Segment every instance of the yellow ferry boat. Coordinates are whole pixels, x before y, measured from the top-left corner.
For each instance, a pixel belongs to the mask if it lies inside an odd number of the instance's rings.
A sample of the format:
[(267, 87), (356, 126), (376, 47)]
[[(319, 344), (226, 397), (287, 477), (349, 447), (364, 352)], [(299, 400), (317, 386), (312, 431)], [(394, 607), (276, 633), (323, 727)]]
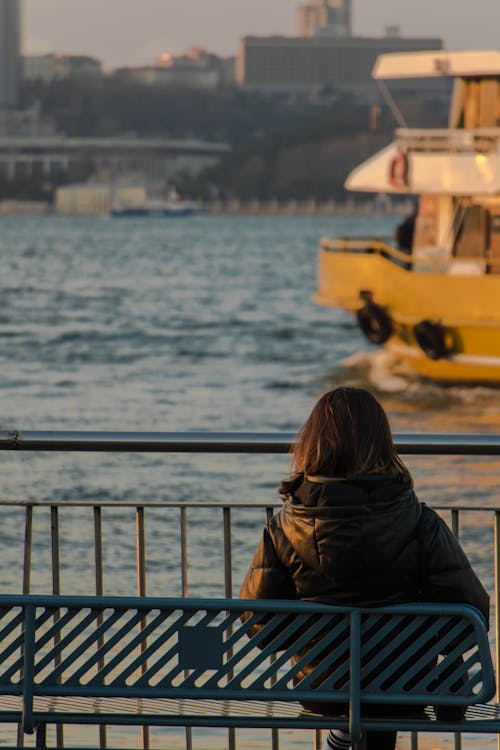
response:
[(400, 226), (394, 247), (380, 240), (323, 239), (320, 245), (315, 303), (344, 309), (356, 315), (361, 329), (371, 342), (385, 346), (397, 359), (420, 376), (443, 382), (500, 382), (500, 51), (482, 51), (401, 53), (380, 56), (374, 66), (373, 77), (380, 81), (413, 77), (450, 76), (454, 78), (448, 129), (397, 129), (392, 143), (352, 171), (345, 182), (349, 190), (418, 196), (416, 213)]

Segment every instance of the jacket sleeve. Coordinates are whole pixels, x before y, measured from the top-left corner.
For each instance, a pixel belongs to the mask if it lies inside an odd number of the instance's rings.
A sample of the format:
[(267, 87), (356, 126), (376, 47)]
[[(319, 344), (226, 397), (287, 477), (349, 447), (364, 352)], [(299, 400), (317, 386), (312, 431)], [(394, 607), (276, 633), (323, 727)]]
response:
[(245, 577), (239, 594), (242, 599), (297, 599), (296, 593), (291, 574), (289, 570), (280, 560), (277, 554), (269, 526), (266, 526), (259, 544), (256, 550), (254, 557)]
[(424, 596), (425, 600), (435, 602), (467, 604), (475, 606), (483, 615), (489, 625), (490, 597), (473, 570), (468, 559), (456, 538), (446, 524), (432, 509), (426, 508), (424, 512), (424, 579), (425, 585)]
[[(269, 523), (264, 529), (263, 534), (241, 588), (240, 595), (241, 599), (297, 599), (290, 571), (280, 560), (277, 554), (270, 529)], [(248, 632), (249, 638), (256, 638), (256, 645), (262, 649), (273, 643), (275, 640), (294, 618), (294, 615), (287, 616), (278, 629), (267, 630), (265, 638), (261, 632), (269, 621), (269, 616), (265, 615), (258, 624), (253, 625)], [(288, 642), (277, 641), (274, 651), (278, 651), (288, 648)], [(245, 623), (249, 618), (252, 612), (243, 612), (240, 619)]]

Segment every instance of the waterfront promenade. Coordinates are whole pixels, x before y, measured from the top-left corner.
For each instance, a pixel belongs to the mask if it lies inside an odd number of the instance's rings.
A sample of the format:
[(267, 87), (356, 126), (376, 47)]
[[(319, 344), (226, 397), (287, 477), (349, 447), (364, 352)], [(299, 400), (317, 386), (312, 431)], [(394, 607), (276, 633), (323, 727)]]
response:
[[(226, 502), (213, 501), (203, 493), (198, 480), (190, 484), (191, 499), (174, 499), (171, 487), (163, 501), (140, 498), (128, 501), (79, 499), (30, 500), (13, 498), (1, 500), (5, 593), (40, 593), (172, 596), (238, 596), (239, 586), (263, 522), (279, 505), (236, 496)], [(0, 433), (0, 452), (5, 456), (41, 456), (49, 464), (71, 454), (80, 461), (88, 461), (94, 454), (122, 455), (126, 461), (130, 455), (155, 453), (180, 465), (185, 457), (200, 457), (206, 472), (215, 471), (224, 463), (236, 458), (242, 472), (249, 457), (264, 464), (271, 455), (286, 453), (294, 435), (287, 433), (129, 433), (4, 431)], [(139, 729), (108, 729), (105, 741), (94, 726), (83, 730), (66, 728), (57, 745), (118, 748), (146, 747), (172, 750), (213, 748), (217, 750), (268, 748), (294, 750), (314, 748), (315, 737), (313, 731), (281, 730), (273, 740), (270, 730), (237, 730), (236, 737), (224, 730), (151, 730), (143, 737)], [(493, 598), (492, 648), (497, 641), (498, 577), (500, 507), (468, 503), (442, 505), (438, 508), (460, 539)], [(448, 456), (477, 461), (496, 460), (500, 452), (500, 435), (395, 435), (398, 450), (407, 457), (432, 454), (434, 462)], [(421, 735), (417, 745), (425, 749), (456, 747), (456, 738), (450, 735)], [(482, 736), (463, 737), (464, 747), (493, 747), (497, 738)], [(414, 748), (415, 739), (401, 734), (399, 748)], [(10, 736), (4, 731), (0, 746), (13, 743), (16, 730), (12, 728)], [(165, 463), (166, 480), (173, 465)]]

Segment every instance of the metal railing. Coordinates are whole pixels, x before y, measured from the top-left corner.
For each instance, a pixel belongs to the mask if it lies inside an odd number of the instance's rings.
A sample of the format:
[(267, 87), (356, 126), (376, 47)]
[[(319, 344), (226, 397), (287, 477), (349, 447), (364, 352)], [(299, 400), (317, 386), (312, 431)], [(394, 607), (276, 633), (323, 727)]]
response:
[[(85, 585), (85, 593), (106, 593), (150, 595), (211, 595), (238, 596), (238, 584), (250, 560), (249, 551), (262, 526), (277, 509), (278, 502), (233, 501), (220, 503), (212, 501), (38, 500), (0, 500), (1, 513), (20, 512), (25, 518), (17, 531), (23, 551), (22, 593), (29, 593), (36, 589), (51, 590), (54, 594), (73, 593)], [(152, 453), (235, 453), (272, 454), (288, 452), (295, 437), (293, 433), (169, 433), (0, 431), (0, 451), (78, 451)], [(500, 435), (458, 434), (394, 434), (396, 447), (402, 455), (500, 456)], [(478, 512), (487, 514), (489, 531), (494, 536), (494, 558), (491, 562), (494, 597), (495, 627), (491, 629), (495, 647), (499, 645), (500, 559), (500, 507), (469, 505), (432, 505), (446, 516), (454, 533), (459, 536), (468, 528), (467, 517)], [(190, 750), (198, 745), (190, 729), (170, 740), (169, 747)], [(287, 750), (287, 738), (274, 729), (269, 742), (261, 744), (274, 750)], [(113, 731), (100, 727), (98, 747), (107, 748)], [(145, 727), (140, 740), (144, 749), (154, 748), (154, 738)], [(78, 528), (78, 547), (65, 537), (65, 528)], [(59, 727), (56, 733), (57, 746), (63, 748), (66, 730), (70, 736), (72, 729)], [(237, 740), (235, 730), (227, 730), (227, 748), (234, 750)], [(202, 547), (206, 560), (196, 562), (191, 552), (193, 546), (198, 550)], [(40, 533), (34, 534), (38, 523), (45, 531), (45, 546), (40, 544)], [(73, 566), (69, 579), (71, 590), (64, 590), (64, 579)], [(315, 732), (314, 747), (320, 748), (321, 737)], [(86, 561), (77, 560), (82, 550), (87, 552)], [(500, 659), (497, 647), (496, 668), (500, 675)], [(18, 731), (17, 744), (22, 748), (24, 739)], [(208, 748), (210, 744), (206, 737), (199, 747)], [(418, 737), (412, 736), (412, 748), (417, 747)], [(461, 738), (456, 736), (455, 746), (460, 747)], [(209, 577), (206, 571), (211, 565), (213, 572)], [(120, 559), (125, 546), (127, 553)]]
[[(288, 432), (269, 432), (259, 433), (237, 432), (164, 432), (43, 431), (0, 430), (0, 450), (43, 451), (153, 452), (174, 453), (178, 452), (223, 453), (284, 453), (290, 450), (296, 434)], [(500, 455), (500, 434), (448, 433), (418, 434), (397, 434), (393, 436), (397, 452), (408, 455)]]
[(341, 237), (339, 238), (323, 238), (320, 243), (320, 247), (321, 251), (328, 253), (370, 254), (379, 255), (405, 267), (408, 263), (409, 257), (408, 253), (402, 251), (379, 239), (374, 238), (370, 239), (350, 239)]

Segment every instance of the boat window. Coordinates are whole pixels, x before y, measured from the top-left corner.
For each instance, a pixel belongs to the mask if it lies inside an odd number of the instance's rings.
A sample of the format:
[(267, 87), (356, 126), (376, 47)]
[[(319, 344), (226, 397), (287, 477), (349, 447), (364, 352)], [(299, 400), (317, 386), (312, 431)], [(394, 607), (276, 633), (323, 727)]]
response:
[(461, 91), (463, 95), (463, 115), (461, 119), (458, 111), (459, 107), (455, 100), (453, 118), (455, 122), (455, 126), (462, 121), (463, 127), (467, 129), (495, 127), (500, 125), (500, 80), (492, 77), (479, 80), (467, 80), (462, 82), (462, 86), (456, 90)]
[(463, 106), (465, 86), (465, 81), (461, 79), (455, 79), (453, 86), (452, 95), (450, 105), (448, 125), (449, 128), (463, 128)]
[(437, 243), (437, 217), (438, 213), (437, 198), (434, 196), (422, 195), (419, 202), (419, 206), (415, 224), (415, 229), (413, 237), (413, 248), (424, 247), (435, 247)]
[(495, 127), (500, 125), (500, 110), (499, 106), (500, 98), (500, 81), (493, 79), (482, 80), (480, 86), (479, 127)]
[(471, 205), (469, 206), (464, 206), (462, 211), (457, 212), (456, 216), (455, 233), (455, 242), (453, 250), (454, 257), (459, 258), (485, 258), (488, 238), (488, 213), (484, 207), (479, 205)]

